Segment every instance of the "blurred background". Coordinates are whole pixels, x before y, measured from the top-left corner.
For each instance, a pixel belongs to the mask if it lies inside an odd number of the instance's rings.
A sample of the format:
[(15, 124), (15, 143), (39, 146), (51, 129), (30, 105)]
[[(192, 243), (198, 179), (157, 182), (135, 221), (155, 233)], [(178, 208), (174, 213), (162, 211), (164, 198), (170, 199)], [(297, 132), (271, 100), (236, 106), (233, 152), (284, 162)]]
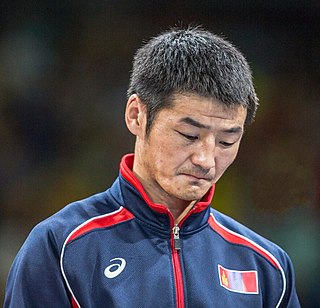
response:
[(296, 271), (296, 285), (303, 307), (320, 307), (320, 126), (320, 4), (318, 0), (302, 1), (286, 0), (226, 1), (182, 0), (161, 1), (139, 0), (134, 1), (112, 0), (70, 1), (31, 0), (27, 1), (3, 0), (0, 5), (0, 258), (0, 302), (3, 302), (5, 283), (10, 266), (19, 248), (34, 225), (60, 209), (68, 203), (106, 189), (117, 176), (119, 163), (123, 154), (132, 152), (134, 140), (125, 127), (123, 116), (132, 58), (141, 43), (174, 25), (199, 24), (233, 42), (246, 56), (252, 67), (256, 87), (261, 105), (254, 123), (247, 131), (241, 147), (238, 159), (218, 184), (213, 206), (235, 218), (283, 247), (291, 257)]

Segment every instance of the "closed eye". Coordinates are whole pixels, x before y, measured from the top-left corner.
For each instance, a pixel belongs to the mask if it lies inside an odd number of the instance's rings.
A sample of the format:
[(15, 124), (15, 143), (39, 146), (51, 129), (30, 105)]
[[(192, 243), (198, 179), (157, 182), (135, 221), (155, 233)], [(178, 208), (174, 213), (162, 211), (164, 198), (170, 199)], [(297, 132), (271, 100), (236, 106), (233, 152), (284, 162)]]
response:
[(190, 141), (194, 141), (198, 139), (198, 136), (195, 136), (182, 133), (178, 131), (177, 131), (179, 134), (185, 138)]
[(225, 147), (230, 147), (235, 143), (224, 142), (226, 141), (220, 141), (220, 144), (224, 146)]

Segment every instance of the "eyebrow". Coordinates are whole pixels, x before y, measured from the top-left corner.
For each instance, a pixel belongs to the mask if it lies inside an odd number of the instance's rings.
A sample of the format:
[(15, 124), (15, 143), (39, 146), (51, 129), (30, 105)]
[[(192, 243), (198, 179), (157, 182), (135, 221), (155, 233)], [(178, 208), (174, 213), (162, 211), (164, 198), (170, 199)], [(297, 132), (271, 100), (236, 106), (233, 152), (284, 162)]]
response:
[(234, 126), (236, 127), (232, 127), (228, 129), (223, 130), (223, 132), (228, 133), (241, 133), (243, 132), (243, 128), (240, 126)]
[(180, 122), (194, 126), (198, 128), (203, 128), (208, 129), (211, 127), (207, 125), (205, 125), (189, 117), (185, 117), (181, 119)]
[[(198, 128), (210, 129), (211, 128), (209, 125), (205, 125), (189, 117), (185, 117), (180, 120), (181, 124), (182, 123), (188, 124), (194, 126)], [(227, 133), (241, 133), (243, 132), (243, 128), (240, 126), (234, 126), (236, 127), (226, 128), (228, 129), (223, 129), (222, 132)]]

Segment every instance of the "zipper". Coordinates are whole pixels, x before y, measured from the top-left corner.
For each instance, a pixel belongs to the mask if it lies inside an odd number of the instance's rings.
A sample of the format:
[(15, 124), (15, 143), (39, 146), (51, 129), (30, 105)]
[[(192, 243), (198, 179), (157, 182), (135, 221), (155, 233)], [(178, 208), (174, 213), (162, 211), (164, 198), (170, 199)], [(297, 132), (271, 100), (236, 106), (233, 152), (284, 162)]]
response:
[(174, 277), (176, 288), (176, 304), (177, 308), (184, 308), (184, 287), (182, 273), (180, 258), (180, 254), (182, 247), (182, 241), (180, 237), (180, 227), (184, 222), (192, 213), (195, 209), (191, 209), (187, 215), (177, 224), (175, 224), (172, 214), (169, 212), (170, 221), (172, 228), (171, 238), (170, 242), (171, 242), (172, 257), (174, 273)]
[(179, 234), (180, 230), (179, 225), (175, 224), (172, 230), (173, 237), (174, 243), (174, 248), (175, 250), (179, 250), (181, 249), (181, 245), (180, 232)]
[(174, 278), (176, 286), (176, 298), (177, 308), (184, 308), (184, 288), (182, 274), (180, 259), (181, 242), (180, 235), (180, 227), (176, 224), (175, 224), (172, 229), (171, 242), (172, 256), (174, 272)]

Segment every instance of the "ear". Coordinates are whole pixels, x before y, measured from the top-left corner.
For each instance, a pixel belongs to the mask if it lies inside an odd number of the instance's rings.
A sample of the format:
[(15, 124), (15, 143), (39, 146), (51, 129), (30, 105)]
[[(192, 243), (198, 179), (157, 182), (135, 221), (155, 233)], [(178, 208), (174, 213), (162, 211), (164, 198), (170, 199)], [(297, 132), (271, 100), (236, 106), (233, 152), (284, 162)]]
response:
[(140, 98), (137, 94), (132, 94), (129, 98), (127, 102), (125, 113), (125, 120), (127, 127), (132, 134), (136, 136), (141, 136), (145, 133), (146, 125), (146, 107), (142, 102)]

